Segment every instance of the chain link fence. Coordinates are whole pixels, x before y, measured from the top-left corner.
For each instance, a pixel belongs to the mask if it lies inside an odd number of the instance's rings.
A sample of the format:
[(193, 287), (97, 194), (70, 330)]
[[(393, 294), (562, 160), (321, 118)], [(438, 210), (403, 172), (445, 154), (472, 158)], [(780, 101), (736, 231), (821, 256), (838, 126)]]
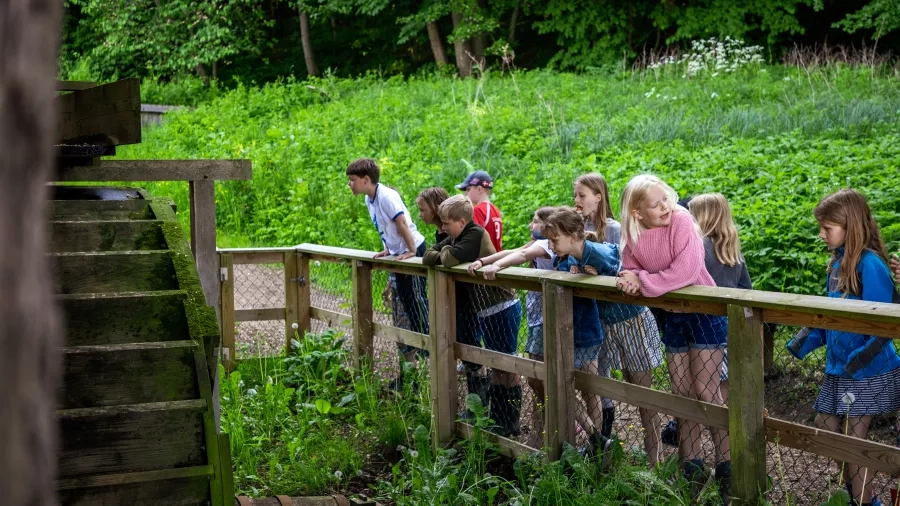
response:
[[(233, 269), (234, 291), (234, 301), (236, 316), (241, 312), (269, 308), (285, 308), (284, 271), (283, 264), (234, 264)], [(240, 359), (255, 356), (268, 356), (277, 354), (283, 351), (285, 343), (285, 319), (275, 320), (239, 321), (235, 322), (235, 338), (236, 358)]]

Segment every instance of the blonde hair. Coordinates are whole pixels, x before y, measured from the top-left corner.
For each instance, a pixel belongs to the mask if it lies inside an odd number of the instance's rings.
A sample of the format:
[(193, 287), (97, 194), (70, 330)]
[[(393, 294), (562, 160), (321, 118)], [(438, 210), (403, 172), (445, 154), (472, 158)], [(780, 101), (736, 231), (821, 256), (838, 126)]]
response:
[(607, 220), (614, 219), (614, 214), (611, 207), (607, 183), (604, 177), (600, 173), (593, 172), (579, 176), (575, 181), (575, 184), (579, 184), (585, 187), (595, 195), (600, 195), (603, 201), (587, 220), (592, 223), (596, 231), (597, 237), (605, 240), (606, 236)]
[[(877, 255), (887, 264), (889, 259), (877, 224), (873, 218), (865, 196), (857, 190), (843, 189), (822, 199), (815, 208), (814, 215), (820, 226), (824, 221), (844, 227), (845, 231), (844, 254), (837, 275), (837, 291), (862, 296), (862, 285), (858, 268), (858, 264), (865, 250), (869, 250)], [(827, 267), (830, 280), (834, 264), (838, 260), (837, 251), (834, 251)]]
[(740, 242), (729, 204), (726, 198), (721, 193), (709, 193), (696, 196), (688, 203), (689, 210), (697, 222), (702, 236), (707, 237), (712, 241), (717, 259), (723, 264), (729, 266), (734, 266), (742, 263), (741, 249)]
[(645, 174), (634, 177), (627, 183), (623, 191), (620, 211), (622, 234), (621, 245), (623, 249), (630, 244), (636, 244), (643, 228), (639, 220), (633, 216), (633, 211), (637, 210), (641, 204), (645, 200), (650, 189), (656, 186), (660, 186), (667, 196), (674, 212), (685, 209), (677, 204), (678, 195), (669, 185), (656, 176)]
[(461, 220), (472, 221), (473, 217), (473, 206), (469, 200), (463, 195), (455, 195), (444, 200), (440, 205), (438, 209), (439, 215), (442, 221), (452, 221)]
[(584, 221), (581, 215), (572, 208), (564, 207), (555, 211), (545, 220), (541, 229), (541, 234), (548, 239), (554, 239), (561, 235), (570, 236), (580, 240), (585, 240)]

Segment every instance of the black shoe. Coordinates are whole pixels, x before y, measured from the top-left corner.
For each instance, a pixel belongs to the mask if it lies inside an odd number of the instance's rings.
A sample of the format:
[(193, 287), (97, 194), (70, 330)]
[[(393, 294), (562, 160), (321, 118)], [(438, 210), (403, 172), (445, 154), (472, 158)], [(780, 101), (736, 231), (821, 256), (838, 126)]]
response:
[(730, 489), (732, 472), (731, 471), (731, 461), (724, 461), (717, 464), (714, 473), (714, 478), (718, 485), (719, 492), (724, 504), (730, 504)]
[(397, 377), (391, 380), (388, 385), (388, 389), (398, 393), (402, 393), (403, 389), (403, 377), (402, 373)]
[(682, 474), (686, 481), (696, 483), (705, 483), (708, 478), (708, 470), (703, 460), (697, 458), (689, 460), (682, 463)]
[(600, 432), (602, 436), (608, 439), (612, 437), (613, 424), (615, 419), (615, 407), (610, 407), (602, 409), (602, 426)]
[(520, 417), (522, 398), (522, 386), (509, 387), (498, 385), (491, 385), (488, 394), (490, 400), (491, 410), (491, 419), (495, 422), (491, 431), (503, 437), (511, 437), (521, 435), (519, 416)]
[(670, 420), (666, 426), (661, 432), (661, 437), (662, 443), (671, 446), (678, 447), (678, 426), (676, 420)]

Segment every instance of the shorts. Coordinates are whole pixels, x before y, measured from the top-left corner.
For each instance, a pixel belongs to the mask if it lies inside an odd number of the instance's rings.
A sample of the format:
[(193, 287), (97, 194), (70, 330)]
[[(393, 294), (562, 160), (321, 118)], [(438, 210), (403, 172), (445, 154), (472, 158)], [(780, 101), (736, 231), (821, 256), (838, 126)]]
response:
[(665, 330), (662, 339), (668, 353), (686, 353), (689, 349), (704, 350), (726, 349), (727, 345), (728, 326), (726, 317), (720, 316), (696, 313), (667, 313), (666, 318)]
[[(543, 360), (544, 351), (543, 324), (531, 327), (528, 327), (528, 337), (524, 351), (533, 355), (540, 356)], [(598, 359), (603, 344), (574, 349), (574, 366), (576, 369), (583, 370), (587, 363)], [(585, 372), (597, 373), (597, 371), (592, 370)]]
[(489, 350), (510, 354), (515, 354), (517, 350), (518, 333), (520, 324), (522, 319), (522, 305), (517, 299), (515, 304), (491, 315), (480, 318), (482, 324), (484, 347)]
[(851, 393), (853, 402), (849, 403), (849, 416), (855, 417), (893, 413), (900, 409), (900, 390), (897, 386), (900, 382), (900, 369), (895, 369), (886, 373), (858, 380), (826, 374), (818, 396), (813, 408), (818, 413), (841, 416), (848, 415), (848, 404), (844, 402), (844, 396)]
[(728, 380), (728, 361), (727, 348), (723, 352), (723, 359), (721, 368), (720, 373), (720, 381), (724, 382)]
[(603, 324), (603, 330), (606, 337), (604, 341), (599, 360), (604, 363), (604, 367), (614, 370), (626, 370), (632, 372), (650, 371), (661, 365), (663, 361), (662, 346), (656, 321), (650, 310), (646, 308), (635, 317), (618, 323), (609, 325)]

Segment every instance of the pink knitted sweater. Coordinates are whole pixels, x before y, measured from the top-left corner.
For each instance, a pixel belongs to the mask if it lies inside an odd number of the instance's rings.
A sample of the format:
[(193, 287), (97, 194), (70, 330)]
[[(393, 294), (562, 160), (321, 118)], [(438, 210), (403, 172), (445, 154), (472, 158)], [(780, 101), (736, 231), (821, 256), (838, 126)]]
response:
[(684, 211), (674, 211), (670, 226), (643, 230), (636, 245), (628, 244), (624, 249), (622, 255), (623, 264), (621, 269), (634, 271), (638, 275), (641, 282), (641, 295), (648, 297), (655, 297), (690, 285), (717, 286), (705, 266), (705, 256), (703, 242), (696, 230), (693, 220), (689, 213)]

